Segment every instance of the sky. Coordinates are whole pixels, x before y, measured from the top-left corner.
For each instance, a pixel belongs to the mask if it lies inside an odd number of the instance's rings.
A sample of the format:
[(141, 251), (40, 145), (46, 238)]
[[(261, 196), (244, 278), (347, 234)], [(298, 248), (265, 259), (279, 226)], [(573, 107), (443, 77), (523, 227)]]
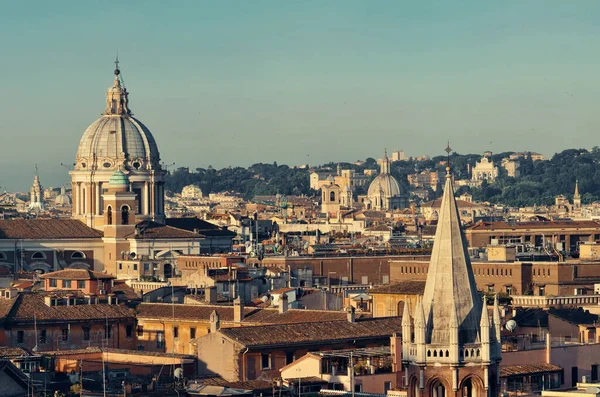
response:
[(59, 186), (70, 181), (66, 164), (72, 164), (82, 132), (104, 111), (105, 92), (112, 82), (113, 61), (117, 52), (133, 112), (153, 133), (165, 163), (192, 167), (246, 166), (259, 162), (299, 165), (382, 157), (383, 151), (402, 150), (408, 155), (441, 155), (448, 140), (457, 153), (472, 153), (532, 150), (548, 156), (567, 148), (590, 148), (599, 144), (600, 52), (600, 2), (596, 0), (422, 1), (373, 0), (233, 1), (32, 1), (4, 1), (0, 15), (0, 132), (2, 139), (0, 162), (0, 190), (28, 190), (37, 163), (43, 186)]

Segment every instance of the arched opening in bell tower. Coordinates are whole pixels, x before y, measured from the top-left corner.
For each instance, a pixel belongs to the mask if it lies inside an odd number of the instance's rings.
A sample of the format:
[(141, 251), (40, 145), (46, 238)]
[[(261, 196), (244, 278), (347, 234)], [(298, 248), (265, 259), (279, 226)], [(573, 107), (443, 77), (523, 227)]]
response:
[(436, 379), (431, 384), (431, 391), (430, 396), (433, 397), (446, 397), (446, 388), (445, 386), (440, 380)]
[(129, 207), (125, 205), (124, 205), (121, 210), (121, 214), (122, 224), (125, 225), (129, 224)]

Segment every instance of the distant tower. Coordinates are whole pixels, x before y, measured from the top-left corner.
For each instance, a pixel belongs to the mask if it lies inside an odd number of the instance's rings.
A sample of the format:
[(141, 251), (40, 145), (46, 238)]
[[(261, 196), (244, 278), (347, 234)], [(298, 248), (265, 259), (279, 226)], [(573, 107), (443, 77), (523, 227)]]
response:
[(353, 204), (353, 197), (352, 190), (349, 185), (350, 184), (346, 184), (342, 190), (340, 200), (341, 206), (348, 208), (352, 208)]
[(327, 214), (331, 217), (337, 217), (337, 215), (340, 210), (340, 189), (339, 185), (335, 184), (333, 176), (328, 176), (328, 183), (322, 186), (322, 195), (321, 212)]
[(43, 195), (43, 189), (39, 179), (38, 169), (37, 164), (35, 165), (34, 180), (32, 186), (30, 190), (30, 199), (29, 210), (38, 212), (44, 210)]
[(581, 198), (579, 193), (578, 184), (578, 180), (576, 180), (575, 190), (573, 198), (573, 207), (574, 211), (580, 210), (581, 208)]
[(467, 244), (462, 231), (457, 205), (455, 200), (450, 167), (448, 165), (445, 185), (424, 294), (417, 302), (411, 327), (410, 314), (405, 304), (402, 326), (404, 339), (408, 342), (403, 344), (403, 366), (405, 370), (405, 386), (408, 390), (408, 397), (447, 397), (452, 396), (475, 397), (497, 396), (499, 392), (499, 363), (501, 359), (500, 326), (500, 315), (496, 299), (493, 310), (493, 314), (490, 319), (487, 303), (479, 297), (469, 257), (466, 251)]

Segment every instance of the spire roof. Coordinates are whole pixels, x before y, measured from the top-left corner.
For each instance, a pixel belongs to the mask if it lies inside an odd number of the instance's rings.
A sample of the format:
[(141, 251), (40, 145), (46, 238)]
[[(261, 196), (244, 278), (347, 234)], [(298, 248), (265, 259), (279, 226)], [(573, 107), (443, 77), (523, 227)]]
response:
[(450, 339), (449, 329), (452, 322), (457, 321), (460, 329), (461, 343), (475, 342), (478, 338), (478, 331), (481, 312), (481, 301), (478, 294), (470, 261), (466, 248), (467, 244), (461, 226), (459, 214), (455, 198), (450, 167), (448, 164), (445, 186), (438, 217), (438, 221), (434, 243), (423, 299), (423, 307), (428, 330), (428, 343), (448, 343)]
[(578, 186), (578, 180), (576, 180), (575, 190), (574, 194), (574, 198), (580, 198)]

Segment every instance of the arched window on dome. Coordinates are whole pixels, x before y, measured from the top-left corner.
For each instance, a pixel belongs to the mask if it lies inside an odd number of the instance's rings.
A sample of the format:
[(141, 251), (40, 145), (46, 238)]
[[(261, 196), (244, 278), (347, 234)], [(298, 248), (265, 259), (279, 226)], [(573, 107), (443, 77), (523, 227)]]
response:
[(123, 225), (127, 225), (129, 222), (129, 207), (125, 205), (121, 208), (121, 215), (122, 223)]
[(31, 259), (45, 259), (47, 258), (45, 253), (40, 251), (36, 251), (38, 252), (33, 253), (31, 257)]
[(106, 213), (107, 215), (107, 224), (110, 225), (113, 223), (112, 214), (112, 207), (108, 205)]
[(331, 202), (335, 202), (336, 201), (335, 198), (335, 193), (336, 192), (332, 191), (330, 193), (330, 200)]

